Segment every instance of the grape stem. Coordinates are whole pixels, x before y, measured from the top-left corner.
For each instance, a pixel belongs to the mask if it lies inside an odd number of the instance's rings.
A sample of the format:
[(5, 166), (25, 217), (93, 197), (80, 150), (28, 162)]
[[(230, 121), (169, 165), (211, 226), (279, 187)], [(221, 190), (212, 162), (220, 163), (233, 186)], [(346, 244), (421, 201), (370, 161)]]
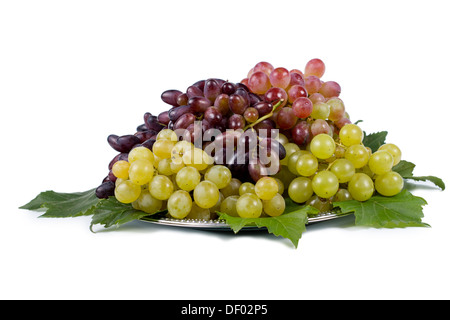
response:
[(284, 101), (284, 99), (280, 99), (273, 107), (271, 112), (258, 119), (258, 120), (248, 125), (244, 128), (244, 131), (248, 130), (247, 129), (251, 128), (261, 122), (273, 116), (273, 115), (278, 108), (280, 106), (281, 106)]

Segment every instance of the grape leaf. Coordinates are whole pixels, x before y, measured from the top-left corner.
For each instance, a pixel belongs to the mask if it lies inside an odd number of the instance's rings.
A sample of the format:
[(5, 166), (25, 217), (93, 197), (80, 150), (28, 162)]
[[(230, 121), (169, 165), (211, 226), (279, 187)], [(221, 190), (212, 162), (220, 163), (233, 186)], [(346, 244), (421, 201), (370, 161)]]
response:
[(235, 233), (239, 232), (244, 226), (251, 225), (255, 225), (259, 228), (266, 227), (268, 231), (276, 236), (281, 236), (290, 240), (297, 249), (298, 245), (298, 242), (306, 228), (305, 226), (307, 223), (309, 213), (316, 214), (318, 210), (309, 206), (302, 206), (296, 205), (295, 210), (293, 206), (287, 207), (285, 213), (277, 217), (247, 218), (233, 217), (225, 213), (218, 212), (220, 219), (224, 219)]
[(386, 137), (388, 133), (387, 131), (380, 131), (382, 132), (372, 133), (367, 135), (364, 131), (364, 137), (363, 142), (364, 146), (369, 147), (371, 148), (372, 152), (373, 152), (377, 151), (379, 147), (385, 143)]
[(422, 222), (423, 214), (423, 206), (428, 203), (422, 198), (412, 195), (408, 190), (404, 190), (397, 195), (390, 197), (376, 195), (364, 202), (353, 200), (333, 203), (333, 207), (339, 207), (342, 213), (349, 213), (353, 212), (355, 216), (355, 224), (361, 226), (368, 226), (378, 228), (392, 228), (418, 226), (422, 227), (430, 225)]
[(397, 165), (392, 168), (392, 170), (397, 172), (405, 179), (407, 179), (417, 181), (429, 181), (431, 182), (443, 190), (445, 190), (445, 184), (442, 179), (435, 176), (415, 176), (413, 175), (413, 171), (416, 165), (412, 163), (404, 160), (401, 160)]
[(114, 225), (119, 226), (126, 223), (131, 221), (140, 219), (145, 216), (149, 215), (148, 213), (138, 210), (134, 209), (130, 204), (124, 204), (120, 202), (114, 197), (110, 197), (107, 199), (101, 200), (93, 210), (93, 214), (91, 223), (90, 228), (92, 230), (93, 225), (100, 224), (106, 228), (110, 227)]
[(95, 194), (95, 188), (87, 191), (74, 193), (59, 193), (52, 191), (46, 191), (41, 193), (35, 198), (28, 203), (20, 207), (20, 209), (37, 210), (43, 209), (47, 211), (39, 217), (53, 217), (57, 218), (72, 217), (87, 215), (91, 215), (94, 207), (98, 204), (99, 200)]

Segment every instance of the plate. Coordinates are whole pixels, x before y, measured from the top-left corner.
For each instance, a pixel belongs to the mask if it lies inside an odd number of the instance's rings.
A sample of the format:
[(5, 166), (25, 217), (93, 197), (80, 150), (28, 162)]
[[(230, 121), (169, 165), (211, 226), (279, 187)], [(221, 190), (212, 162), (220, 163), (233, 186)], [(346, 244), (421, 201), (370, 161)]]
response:
[[(223, 220), (218, 219), (214, 220), (205, 220), (183, 219), (177, 219), (159, 216), (159, 217), (146, 216), (140, 219), (142, 221), (155, 224), (176, 227), (181, 227), (199, 229), (203, 230), (224, 231), (232, 231), (229, 225)], [(314, 216), (308, 217), (308, 225), (312, 224), (331, 220), (343, 217), (350, 214), (338, 214), (334, 212), (324, 212)], [(265, 228), (259, 228), (256, 226), (245, 226), (240, 230), (265, 230)]]

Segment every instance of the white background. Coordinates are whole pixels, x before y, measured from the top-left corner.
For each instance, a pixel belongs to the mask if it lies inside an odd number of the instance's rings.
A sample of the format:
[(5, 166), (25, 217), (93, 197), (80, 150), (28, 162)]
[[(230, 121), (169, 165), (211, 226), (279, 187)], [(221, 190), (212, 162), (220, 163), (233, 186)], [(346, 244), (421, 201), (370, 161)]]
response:
[(264, 233), (235, 235), (158, 227), (140, 222), (133, 222), (117, 230), (92, 233), (89, 229), (90, 218), (44, 219), (37, 213), (17, 209), (43, 191), (76, 192), (96, 187), (107, 173), (107, 165), (115, 153), (107, 144), (106, 137), (112, 133), (120, 135), (133, 133), (146, 111), (157, 113), (167, 108), (159, 98), (165, 89), (183, 89), (198, 80), (211, 77), (222, 77), (238, 83), (258, 61), (270, 61), (274, 66), (303, 69), (309, 59), (317, 57), (325, 61), (327, 69), (323, 79), (339, 81), (343, 91), (341, 96), (353, 120), (363, 119), (362, 128), (368, 132), (389, 130), (388, 141), (401, 146), (405, 159), (416, 163), (415, 175), (438, 175), (449, 184), (448, 159), (448, 128), (450, 57), (448, 38), (450, 26), (448, 1), (211, 1), (4, 1), (0, 2), (0, 80), (1, 136), (0, 299), (272, 299), (450, 299), (450, 216), (447, 193), (426, 185), (415, 188), (413, 193), (428, 200), (424, 220), (433, 227), (385, 230), (352, 226), (352, 218), (308, 227), (296, 250), (288, 241)]

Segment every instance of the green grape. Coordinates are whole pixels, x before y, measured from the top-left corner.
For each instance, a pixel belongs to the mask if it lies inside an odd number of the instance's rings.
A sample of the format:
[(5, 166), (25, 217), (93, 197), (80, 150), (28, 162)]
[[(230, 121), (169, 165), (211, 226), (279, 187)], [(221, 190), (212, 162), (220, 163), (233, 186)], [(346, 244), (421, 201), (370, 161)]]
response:
[(311, 196), (306, 202), (306, 206), (307, 205), (311, 206), (319, 210), (319, 212), (326, 212), (331, 210), (332, 209), (332, 205), (330, 201), (328, 199), (320, 198), (319, 196), (315, 195)]
[(185, 218), (187, 219), (204, 220), (209, 220), (211, 215), (209, 209), (202, 208), (200, 207), (194, 202), (192, 205), (191, 211), (189, 213)]
[(256, 194), (255, 191), (255, 185), (249, 182), (243, 182), (239, 188), (239, 195), (242, 195), (246, 193), (251, 193)]
[(281, 196), (284, 192), (284, 188), (285, 190), (284, 184), (281, 179), (277, 178), (274, 177), (274, 178), (278, 185), (278, 192)]
[(354, 124), (346, 124), (340, 129), (339, 133), (339, 137), (342, 144), (348, 147), (349, 146), (359, 144), (361, 143), (364, 135), (362, 129), (358, 126)]
[(336, 202), (352, 200), (353, 199), (350, 193), (347, 189), (339, 189), (335, 196), (334, 195), (333, 202)]
[(312, 183), (310, 179), (305, 177), (298, 177), (294, 179), (293, 179), (288, 188), (288, 194), (291, 199), (295, 202), (300, 203), (306, 202), (313, 194)]
[(284, 159), (280, 160), (280, 164), (283, 165), (287, 166), (290, 155), (291, 155), (295, 152), (300, 151), (300, 147), (297, 144), (293, 143), (288, 143), (284, 145), (284, 147), (286, 151), (286, 155)]
[(330, 106), (326, 103), (322, 102), (318, 102), (313, 105), (313, 107), (312, 112), (310, 116), (314, 119), (321, 119), (326, 120), (328, 117), (330, 113)]
[(383, 174), (378, 176), (375, 180), (375, 188), (377, 192), (384, 196), (393, 196), (401, 192), (403, 188), (404, 184), (403, 178), (399, 173), (392, 171)]
[(330, 99), (326, 102), (330, 107), (330, 113), (328, 117), (328, 119), (334, 122), (335, 122), (339, 120), (344, 116), (345, 112), (345, 107), (343, 101), (339, 98), (335, 97)]
[(223, 194), (225, 198), (229, 196), (235, 195), (239, 195), (239, 189), (241, 185), (242, 184), (240, 180), (236, 178), (232, 178), (229, 184), (224, 188), (223, 188), (220, 190), (222, 194)]
[(169, 158), (172, 156), (172, 148), (173, 148), (175, 144), (176, 143), (172, 141), (167, 139), (159, 139), (161, 140), (156, 140), (152, 147), (154, 155), (162, 159)]
[(225, 188), (230, 182), (232, 178), (232, 175), (230, 169), (225, 166), (221, 165), (214, 165), (207, 170), (204, 176), (205, 180), (211, 181), (212, 182), (220, 189)]
[(178, 140), (178, 138), (176, 134), (173, 130), (167, 129), (162, 129), (157, 135), (156, 140), (158, 140), (165, 139), (170, 141), (177, 142)]
[(322, 198), (329, 198), (335, 195), (339, 188), (339, 183), (338, 179), (335, 174), (329, 171), (321, 171), (316, 174), (312, 180), (312, 187), (315, 194)]
[(309, 153), (303, 155), (299, 157), (296, 164), (296, 168), (297, 172), (299, 175), (308, 177), (311, 176), (317, 171), (318, 167), (318, 160), (313, 154)]
[(239, 198), (239, 196), (238, 195), (234, 195), (232, 196), (226, 197), (222, 202), (220, 206), (220, 211), (234, 217), (239, 217), (239, 216), (236, 210), (236, 203)]
[(183, 154), (182, 159), (182, 160), (186, 166), (192, 166), (198, 170), (201, 171), (207, 169), (208, 165), (212, 164), (213, 163), (213, 159), (203, 150), (198, 148), (192, 148)]
[(130, 164), (129, 173), (129, 179), (135, 183), (139, 185), (143, 185), (148, 183), (152, 180), (154, 172), (154, 168), (152, 163), (148, 160), (144, 159), (138, 159), (134, 161), (134, 162)]
[(348, 184), (348, 190), (354, 200), (363, 201), (370, 199), (374, 191), (374, 185), (372, 179), (367, 175), (363, 173), (356, 173), (352, 178)]
[(191, 197), (187, 191), (182, 190), (178, 190), (171, 194), (167, 202), (167, 210), (171, 216), (177, 219), (182, 219), (186, 217), (190, 212), (192, 208), (193, 203)]
[(286, 206), (284, 197), (283, 196), (277, 193), (272, 199), (268, 200), (264, 200), (262, 201), (263, 205), (263, 209), (266, 214), (273, 217), (280, 216), (284, 211)]
[(345, 152), (345, 159), (351, 161), (356, 169), (364, 167), (368, 162), (369, 160), (369, 154), (367, 150), (364, 146), (360, 145), (353, 145), (349, 147), (348, 147), (346, 151)]
[(180, 162), (181, 163), (175, 163), (177, 162), (170, 161), (170, 168), (171, 170), (174, 174), (179, 172), (181, 169), (185, 167), (184, 163)]
[(213, 207), (209, 208), (209, 210), (211, 214), (211, 219), (215, 216), (217, 211), (220, 211), (221, 204), (222, 202), (225, 198), (222, 192), (219, 191), (219, 199)]
[(290, 155), (287, 166), (289, 171), (295, 175), (298, 176), (297, 167), (297, 162), (300, 157), (307, 154), (312, 154), (308, 151), (304, 150), (299, 150)]
[(113, 173), (115, 177), (122, 179), (128, 179), (129, 175), (129, 169), (130, 165), (129, 162), (122, 160), (118, 160), (120, 161), (115, 162), (112, 168), (112, 173)]
[(182, 158), (185, 153), (190, 152), (190, 150), (194, 148), (193, 144), (185, 140), (184, 140), (177, 142), (172, 149), (171, 156), (171, 158), (173, 162), (178, 164), (183, 162)]
[(355, 173), (355, 168), (352, 162), (346, 159), (338, 159), (333, 162), (333, 163), (330, 168), (330, 171), (334, 173), (338, 179), (340, 184), (341, 183), (345, 183), (349, 181)]
[(202, 208), (208, 209), (212, 207), (216, 204), (220, 197), (219, 190), (215, 184), (209, 181), (205, 180), (197, 185), (194, 190), (194, 199), (195, 203)]
[(239, 197), (239, 198), (236, 202), (236, 210), (239, 216), (243, 218), (256, 218), (260, 217), (262, 213), (263, 206), (261, 201), (256, 194), (246, 193)]
[(329, 158), (334, 155), (336, 145), (335, 142), (331, 136), (322, 133), (315, 136), (312, 140), (310, 144), (310, 149), (311, 153), (319, 159), (325, 159)]
[(141, 186), (129, 180), (127, 180), (119, 184), (115, 189), (115, 196), (118, 201), (122, 203), (131, 203), (137, 200), (139, 197), (141, 193)]
[(294, 179), (298, 176), (293, 174), (288, 170), (289, 169), (285, 166), (281, 166), (281, 167), (278, 173), (277, 173), (272, 177), (280, 179), (283, 184), (283, 193), (286, 188), (286, 191), (288, 187), (292, 181)]
[(400, 148), (394, 144), (390, 143), (380, 146), (378, 150), (383, 150), (387, 151), (392, 155), (394, 160), (393, 163), (394, 166), (398, 164), (400, 162), (402, 153), (401, 152)]
[(255, 192), (258, 197), (262, 200), (269, 200), (273, 198), (278, 192), (278, 184), (274, 178), (270, 177), (262, 177), (256, 182), (255, 187)]
[(164, 158), (166, 159), (161, 159), (158, 163), (157, 169), (160, 174), (167, 176), (169, 176), (173, 174), (173, 172), (171, 168), (171, 159), (169, 158)]
[(162, 200), (166, 200), (170, 197), (174, 190), (174, 187), (172, 182), (171, 179), (166, 176), (162, 175), (157, 175), (151, 181), (149, 186), (150, 194), (157, 199)]
[(145, 212), (151, 214), (155, 213), (161, 210), (162, 206), (162, 201), (153, 197), (149, 192), (148, 190), (142, 190), (140, 196), (133, 204), (137, 204), (137, 209)]
[(392, 169), (394, 160), (392, 155), (387, 151), (385, 150), (374, 152), (371, 156), (368, 163), (370, 169), (373, 173), (377, 175), (381, 175), (388, 172)]
[(154, 156), (151, 150), (145, 147), (136, 147), (131, 150), (128, 155), (128, 162), (132, 163), (133, 162), (138, 159), (144, 159), (149, 160), (153, 165), (154, 163)]
[(191, 191), (200, 183), (201, 177), (201, 176), (197, 169), (193, 167), (189, 166), (182, 168), (176, 175), (176, 183), (180, 189), (187, 191)]

